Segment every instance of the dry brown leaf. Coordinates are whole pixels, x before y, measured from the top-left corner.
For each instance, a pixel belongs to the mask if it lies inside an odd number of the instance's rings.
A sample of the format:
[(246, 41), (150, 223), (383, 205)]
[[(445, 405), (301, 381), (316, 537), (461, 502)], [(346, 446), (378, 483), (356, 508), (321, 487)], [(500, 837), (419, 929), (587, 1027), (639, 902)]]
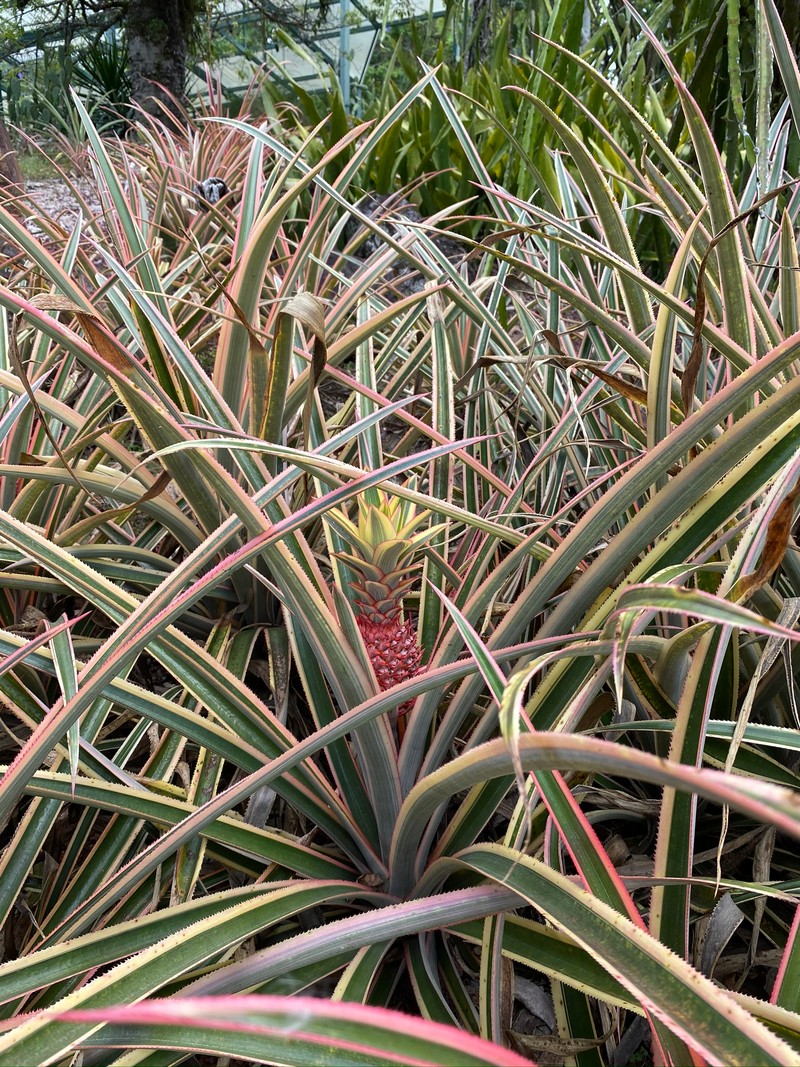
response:
[(800, 493), (800, 480), (782, 501), (769, 524), (759, 565), (751, 574), (743, 576), (737, 586), (737, 594), (743, 599), (748, 597), (767, 583), (783, 560), (791, 535), (794, 518), (795, 504)]

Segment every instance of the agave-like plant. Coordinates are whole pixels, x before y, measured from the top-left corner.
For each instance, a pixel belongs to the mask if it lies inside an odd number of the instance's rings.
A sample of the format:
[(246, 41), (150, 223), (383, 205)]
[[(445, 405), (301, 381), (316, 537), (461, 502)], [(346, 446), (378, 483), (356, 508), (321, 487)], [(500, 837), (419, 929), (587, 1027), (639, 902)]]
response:
[[(0, 211), (3, 238), (21, 250), (0, 296), (9, 317), (0, 334), (0, 385), (9, 399), (0, 422), (0, 602), (5, 766), (0, 803), (10, 834), (0, 866), (6, 961), (0, 973), (0, 1062), (180, 1063), (195, 1049), (262, 1062), (517, 1063), (555, 1052), (583, 1065), (626, 1062), (649, 1037), (654, 1063), (799, 1063), (795, 862), (783, 843), (799, 836), (793, 690), (775, 664), (796, 654), (796, 561), (790, 541), (800, 429), (795, 219), (800, 199), (784, 181), (786, 153), (797, 133), (780, 113), (771, 136), (770, 189), (731, 190), (706, 122), (674, 71), (699, 176), (590, 64), (567, 59), (619, 109), (620, 127), (607, 128), (575, 97), (580, 123), (567, 124), (527, 83), (517, 95), (562, 141), (546, 162), (558, 182), (532, 200), (493, 180), (449, 93), (431, 70), (377, 123), (357, 128), (311, 164), (270, 125), (207, 116), (182, 147), (153, 120), (137, 147), (111, 150), (84, 116), (105, 216), (72, 233), (32, 237), (17, 203)], [(422, 98), (437, 104), (492, 209), (466, 249), (478, 272), (447, 257), (433, 222), (383, 224), (349, 202), (351, 188), (384, 139)], [(172, 153), (246, 162), (231, 199), (203, 211), (179, 200), (197, 173)], [(375, 626), (415, 633), (401, 670), (376, 671)], [(671, 254), (661, 273), (638, 262), (636, 216), (646, 211)], [(800, 85), (771, 5), (768, 25), (790, 99)], [(348, 215), (379, 238), (379, 250), (359, 261), (344, 235)], [(400, 259), (420, 275), (418, 290), (392, 300), (386, 277)]]

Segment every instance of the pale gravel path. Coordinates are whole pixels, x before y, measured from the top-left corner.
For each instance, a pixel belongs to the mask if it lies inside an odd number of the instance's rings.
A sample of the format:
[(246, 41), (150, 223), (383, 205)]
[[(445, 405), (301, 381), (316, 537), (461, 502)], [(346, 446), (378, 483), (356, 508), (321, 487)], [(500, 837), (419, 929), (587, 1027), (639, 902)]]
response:
[[(80, 210), (71, 190), (62, 179), (56, 178), (37, 181), (27, 181), (25, 187), (27, 195), (47, 214), (62, 225), (66, 230), (71, 231), (77, 221)], [(95, 185), (88, 179), (79, 177), (72, 180), (86, 201), (91, 211), (96, 214), (100, 214), (101, 208)]]

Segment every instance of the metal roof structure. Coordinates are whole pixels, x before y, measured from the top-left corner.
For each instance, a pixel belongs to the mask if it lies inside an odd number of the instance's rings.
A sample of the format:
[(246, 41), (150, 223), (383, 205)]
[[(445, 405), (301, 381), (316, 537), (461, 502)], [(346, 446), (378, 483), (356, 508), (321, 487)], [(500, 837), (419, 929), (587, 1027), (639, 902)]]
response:
[(325, 87), (332, 71), (339, 77), (345, 106), (350, 107), (350, 86), (360, 84), (367, 70), (376, 44), (382, 32), (417, 18), (435, 17), (445, 14), (446, 0), (402, 0), (402, 4), (389, 4), (385, 21), (375, 14), (375, 6), (360, 0), (312, 0), (304, 5), (305, 23), (314, 27), (312, 31), (298, 32), (290, 29), (271, 38), (263, 51), (254, 52), (242, 43), (246, 27), (262, 20), (261, 13), (252, 11), (246, 0), (227, 0), (219, 14), (216, 30), (236, 52), (211, 63), (211, 73), (219, 76), (224, 87), (230, 91), (244, 90), (256, 72), (266, 66), (311, 91)]
[[(444, 15), (447, 0), (372, 0), (306, 0), (302, 3), (303, 25), (312, 29), (287, 26), (285, 30), (261, 36), (266, 46), (255, 49), (248, 43), (265, 24), (264, 10), (269, 11), (270, 0), (261, 0), (258, 10), (247, 0), (223, 0), (215, 8), (213, 35), (226, 45), (227, 54), (209, 64), (212, 76), (219, 78), (225, 90), (232, 93), (244, 91), (257, 73), (266, 67), (277, 76), (283, 76), (310, 91), (321, 89), (335, 76), (340, 82), (345, 108), (350, 108), (350, 89), (363, 81), (375, 47), (382, 33), (414, 20)], [(48, 22), (46, 4), (19, 14), (21, 34), (0, 47), (0, 61), (13, 54), (24, 62), (63, 37), (63, 24), (56, 14), (60, 7), (58, 0), (52, 0), (53, 18)], [(202, 90), (206, 78), (199, 69), (189, 73), (187, 88), (189, 92)], [(73, 26), (76, 41), (88, 32), (97, 31), (98, 21), (90, 20)], [(276, 23), (285, 22), (285, 9), (275, 4)]]

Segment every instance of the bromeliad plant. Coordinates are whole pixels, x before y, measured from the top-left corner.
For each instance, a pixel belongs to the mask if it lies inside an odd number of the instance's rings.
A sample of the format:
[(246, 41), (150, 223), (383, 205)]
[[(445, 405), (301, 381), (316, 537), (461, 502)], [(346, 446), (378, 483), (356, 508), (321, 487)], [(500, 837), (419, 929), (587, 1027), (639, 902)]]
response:
[[(205, 120), (179, 151), (245, 161), (233, 213), (223, 204), (193, 213), (155, 122), (128, 155), (86, 126), (105, 213), (69, 235), (46, 223), (40, 240), (25, 227), (26, 207), (9, 202), (0, 213), (4, 238), (20, 250), (1, 289), (0, 385), (9, 399), (0, 421), (0, 640), (5, 762), (0, 795), (6, 838), (0, 873), (5, 962), (0, 970), (0, 1063), (182, 1063), (196, 1050), (268, 1063), (520, 1063), (555, 1054), (582, 1067), (649, 1057), (656, 1063), (800, 1063), (795, 839), (799, 836), (794, 690), (776, 664), (796, 657), (798, 568), (788, 535), (795, 507), (800, 433), (796, 189), (785, 186), (785, 156), (798, 134), (782, 112), (773, 126), (768, 189), (729, 187), (706, 122), (675, 73), (697, 175), (589, 64), (567, 59), (619, 109), (619, 127), (602, 127), (576, 96), (568, 125), (528, 86), (519, 95), (563, 144), (547, 161), (558, 182), (531, 200), (493, 182), (447, 91), (430, 71), (375, 126), (363, 126), (311, 165), (273, 128), (237, 119)], [(420, 99), (435, 100), (492, 207), (466, 264), (454, 263), (429, 225), (398, 217), (390, 229), (349, 204), (351, 187), (382, 140)], [(772, 6), (764, 8), (789, 98), (800, 99), (800, 85)], [(670, 255), (640, 268), (635, 217), (644, 211)], [(343, 234), (348, 213), (380, 239), (377, 252), (360, 261)], [(402, 258), (421, 284), (394, 300), (387, 277)]]
[[(403, 599), (413, 590), (422, 567), (421, 561), (415, 558), (424, 544), (437, 530), (430, 527), (419, 529), (430, 520), (427, 512), (415, 513), (414, 505), (379, 490), (374, 501), (367, 490), (358, 501), (358, 522), (356, 526), (339, 508), (328, 511), (326, 518), (347, 546), (347, 551), (338, 552), (336, 556), (350, 574), (349, 592), (355, 611), (356, 623), (381, 692), (417, 676), (421, 666), (422, 654), (413, 620), (403, 616)], [(404, 714), (410, 710), (410, 703), (402, 709)]]

